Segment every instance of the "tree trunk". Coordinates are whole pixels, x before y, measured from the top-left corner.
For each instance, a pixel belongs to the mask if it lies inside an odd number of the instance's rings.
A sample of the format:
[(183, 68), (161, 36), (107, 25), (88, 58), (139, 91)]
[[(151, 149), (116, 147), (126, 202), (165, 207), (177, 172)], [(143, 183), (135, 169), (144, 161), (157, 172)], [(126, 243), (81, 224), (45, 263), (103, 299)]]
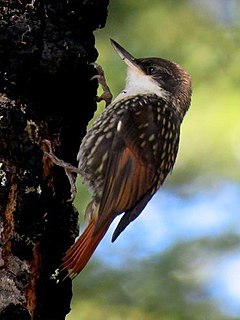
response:
[(55, 154), (66, 161), (76, 165), (76, 155), (88, 122), (92, 117), (96, 107), (96, 99), (97, 81), (89, 81), (96, 72), (89, 63), (96, 61), (97, 55), (93, 31), (104, 26), (107, 15), (108, 0), (14, 0), (0, 0), (0, 159), (0, 311), (0, 320), (51, 319), (64, 319), (69, 310), (72, 293), (71, 279), (57, 283), (51, 276), (61, 264), (61, 258), (78, 234), (78, 214), (69, 200), (70, 196), (70, 185), (63, 169), (53, 165), (43, 154), (46, 147), (42, 140), (47, 139), (51, 141)]

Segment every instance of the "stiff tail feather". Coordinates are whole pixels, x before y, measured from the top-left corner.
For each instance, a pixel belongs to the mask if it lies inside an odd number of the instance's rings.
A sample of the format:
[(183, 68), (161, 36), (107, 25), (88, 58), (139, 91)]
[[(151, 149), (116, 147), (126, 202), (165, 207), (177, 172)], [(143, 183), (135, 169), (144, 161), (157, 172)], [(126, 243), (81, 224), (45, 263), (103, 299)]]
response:
[(99, 230), (95, 231), (95, 226), (96, 222), (93, 218), (89, 221), (88, 225), (82, 234), (78, 239), (70, 248), (66, 253), (63, 259), (62, 270), (68, 269), (68, 276), (72, 278), (79, 274), (86, 265), (103, 237), (108, 229), (110, 224), (108, 223), (101, 227)]

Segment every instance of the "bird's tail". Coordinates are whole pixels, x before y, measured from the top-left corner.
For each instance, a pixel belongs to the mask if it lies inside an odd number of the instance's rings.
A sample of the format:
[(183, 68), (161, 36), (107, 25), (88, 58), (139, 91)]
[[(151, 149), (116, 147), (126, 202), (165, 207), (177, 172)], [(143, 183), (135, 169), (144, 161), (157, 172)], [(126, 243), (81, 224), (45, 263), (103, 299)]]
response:
[(96, 220), (93, 218), (91, 218), (86, 228), (82, 234), (66, 253), (63, 259), (62, 270), (67, 269), (69, 273), (68, 274), (69, 277), (73, 278), (82, 271), (82, 270), (86, 265), (94, 252), (96, 248), (108, 229), (110, 224), (108, 223), (95, 231)]

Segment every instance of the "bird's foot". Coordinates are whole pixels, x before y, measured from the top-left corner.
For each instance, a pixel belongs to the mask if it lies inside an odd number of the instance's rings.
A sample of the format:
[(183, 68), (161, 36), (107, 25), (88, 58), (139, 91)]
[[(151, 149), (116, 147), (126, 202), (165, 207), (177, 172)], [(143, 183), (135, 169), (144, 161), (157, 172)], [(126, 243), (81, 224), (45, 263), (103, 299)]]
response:
[(97, 102), (104, 100), (106, 104), (106, 108), (111, 102), (113, 97), (109, 87), (108, 87), (104, 73), (103, 69), (102, 68), (99, 64), (95, 63), (92, 63), (92, 64), (95, 68), (97, 70), (98, 74), (93, 76), (90, 80), (97, 79), (99, 84), (101, 85), (103, 92), (101, 96), (97, 96)]
[(73, 201), (77, 192), (75, 182), (76, 177), (72, 174), (74, 173), (78, 174), (80, 170), (69, 163), (68, 163), (56, 157), (57, 156), (53, 153), (52, 146), (51, 142), (48, 140), (47, 139), (43, 140), (43, 142), (46, 146), (48, 150), (49, 151), (44, 151), (44, 156), (50, 159), (54, 164), (63, 168), (64, 168), (66, 174), (70, 184), (71, 190), (70, 188), (71, 193), (71, 197), (69, 200), (69, 201)]

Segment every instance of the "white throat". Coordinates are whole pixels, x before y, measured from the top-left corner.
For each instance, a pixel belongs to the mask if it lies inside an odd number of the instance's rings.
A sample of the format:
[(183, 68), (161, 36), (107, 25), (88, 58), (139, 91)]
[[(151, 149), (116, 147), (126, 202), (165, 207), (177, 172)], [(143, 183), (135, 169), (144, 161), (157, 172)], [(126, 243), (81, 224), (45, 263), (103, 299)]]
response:
[(138, 73), (129, 68), (128, 68), (126, 81), (126, 85), (124, 89), (114, 100), (114, 102), (124, 98), (140, 94), (155, 94), (160, 97), (164, 99), (167, 95), (168, 97), (168, 92), (160, 87), (158, 83), (152, 79), (149, 75), (146, 75), (142, 73)]

